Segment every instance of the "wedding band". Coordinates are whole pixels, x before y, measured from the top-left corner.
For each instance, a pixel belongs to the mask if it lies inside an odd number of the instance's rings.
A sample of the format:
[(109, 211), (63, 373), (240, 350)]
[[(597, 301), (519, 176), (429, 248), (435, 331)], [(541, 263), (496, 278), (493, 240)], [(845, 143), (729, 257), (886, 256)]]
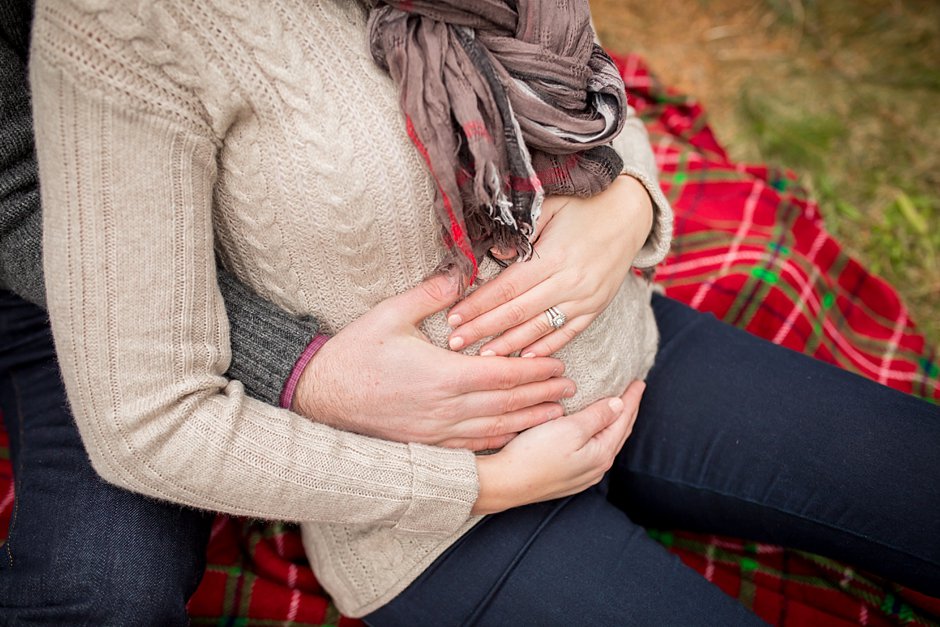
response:
[(551, 307), (545, 311), (545, 314), (551, 327), (558, 329), (564, 325), (566, 321), (566, 315), (555, 307)]

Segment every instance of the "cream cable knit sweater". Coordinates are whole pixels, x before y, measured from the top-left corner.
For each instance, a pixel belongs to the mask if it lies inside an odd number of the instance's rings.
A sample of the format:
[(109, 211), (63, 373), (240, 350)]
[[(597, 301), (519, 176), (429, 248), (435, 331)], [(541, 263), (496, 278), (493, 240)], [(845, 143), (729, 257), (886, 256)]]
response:
[[(248, 285), (293, 313), (313, 313), (335, 332), (385, 298), (413, 286), (435, 268), (444, 253), (432, 207), (434, 187), (405, 133), (394, 87), (368, 56), (362, 7), (349, 1), (268, 0), (50, 0), (37, 3), (31, 70), (45, 221), (46, 272), (50, 313), (69, 398), (95, 468), (105, 479), (132, 490), (182, 504), (248, 516), (303, 521), (305, 544), (317, 574), (345, 614), (359, 616), (389, 601), (477, 520), (469, 515), (478, 487), (473, 455), (469, 451), (392, 443), (335, 430), (245, 397), (241, 383), (223, 378), (230, 359), (227, 320), (215, 277), (215, 253)], [(560, 354), (581, 388), (572, 408), (604, 394), (620, 394), (628, 380), (643, 376), (653, 361), (657, 338), (646, 285), (630, 277), (605, 315)], [(658, 207), (654, 233), (635, 264), (651, 266), (664, 256), (671, 228), (671, 212), (656, 183), (653, 159), (642, 125), (633, 118), (616, 144), (630, 173), (643, 181)], [(448, 332), (442, 315), (424, 325), (431, 340), (443, 346)]]

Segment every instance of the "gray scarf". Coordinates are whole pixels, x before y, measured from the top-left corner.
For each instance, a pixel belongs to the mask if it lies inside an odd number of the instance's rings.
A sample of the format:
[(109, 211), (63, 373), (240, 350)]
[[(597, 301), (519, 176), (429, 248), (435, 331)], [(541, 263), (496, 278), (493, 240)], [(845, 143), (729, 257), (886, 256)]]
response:
[(515, 251), (519, 259), (529, 259), (533, 248), (530, 240), (544, 194), (591, 196), (605, 189), (622, 170), (622, 161), (608, 144), (621, 131), (626, 103), (624, 85), (612, 61), (594, 41), (587, 0), (572, 0), (564, 4), (553, 0), (388, 0), (373, 8), (369, 20), (370, 49), (377, 63), (388, 71), (400, 89), (400, 100), (410, 138), (424, 158), (438, 188), (437, 209), (452, 256), (468, 285), (476, 278), (478, 259), (493, 247)]

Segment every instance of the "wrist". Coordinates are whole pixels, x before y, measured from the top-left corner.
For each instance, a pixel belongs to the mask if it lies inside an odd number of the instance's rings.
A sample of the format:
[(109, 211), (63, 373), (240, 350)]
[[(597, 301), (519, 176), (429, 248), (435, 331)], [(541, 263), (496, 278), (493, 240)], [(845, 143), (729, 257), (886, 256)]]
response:
[(616, 185), (621, 201), (620, 205), (626, 211), (629, 222), (628, 231), (635, 236), (632, 243), (634, 253), (639, 252), (651, 235), (654, 222), (654, 203), (648, 191), (641, 181), (628, 174), (623, 174), (617, 177), (612, 185)]
[(515, 506), (507, 496), (509, 487), (504, 483), (506, 474), (501, 467), (500, 459), (498, 453), (490, 455), (477, 455), (476, 460), (479, 490), (477, 498), (471, 510), (472, 515), (485, 515), (497, 513)]
[(299, 413), (303, 413), (302, 409), (307, 406), (305, 399), (312, 387), (309, 374), (310, 364), (314, 357), (328, 340), (329, 336), (322, 334), (317, 334), (301, 354), (285, 384), (281, 394), (280, 401), (281, 407), (291, 409)]

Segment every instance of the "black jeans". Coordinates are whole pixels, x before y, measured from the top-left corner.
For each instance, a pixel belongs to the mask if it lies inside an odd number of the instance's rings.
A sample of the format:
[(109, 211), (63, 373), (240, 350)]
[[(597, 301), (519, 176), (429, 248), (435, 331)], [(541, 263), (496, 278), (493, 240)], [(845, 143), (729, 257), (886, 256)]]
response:
[(212, 516), (128, 492), (101, 481), (91, 466), (66, 402), (45, 312), (8, 293), (0, 290), (0, 404), (10, 439), (15, 485), (15, 502), (8, 540), (0, 549), (0, 625), (187, 625), (186, 605), (202, 576)]
[(517, 625), (728, 625), (759, 624), (758, 619), (647, 536), (644, 524), (730, 535), (808, 550), (841, 559), (933, 595), (940, 595), (940, 408), (753, 336), (667, 298), (655, 296), (653, 303), (662, 343), (645, 392), (635, 430), (602, 485), (564, 500), (537, 504), (488, 517), (452, 547), (398, 597), (366, 618), (372, 625)]

